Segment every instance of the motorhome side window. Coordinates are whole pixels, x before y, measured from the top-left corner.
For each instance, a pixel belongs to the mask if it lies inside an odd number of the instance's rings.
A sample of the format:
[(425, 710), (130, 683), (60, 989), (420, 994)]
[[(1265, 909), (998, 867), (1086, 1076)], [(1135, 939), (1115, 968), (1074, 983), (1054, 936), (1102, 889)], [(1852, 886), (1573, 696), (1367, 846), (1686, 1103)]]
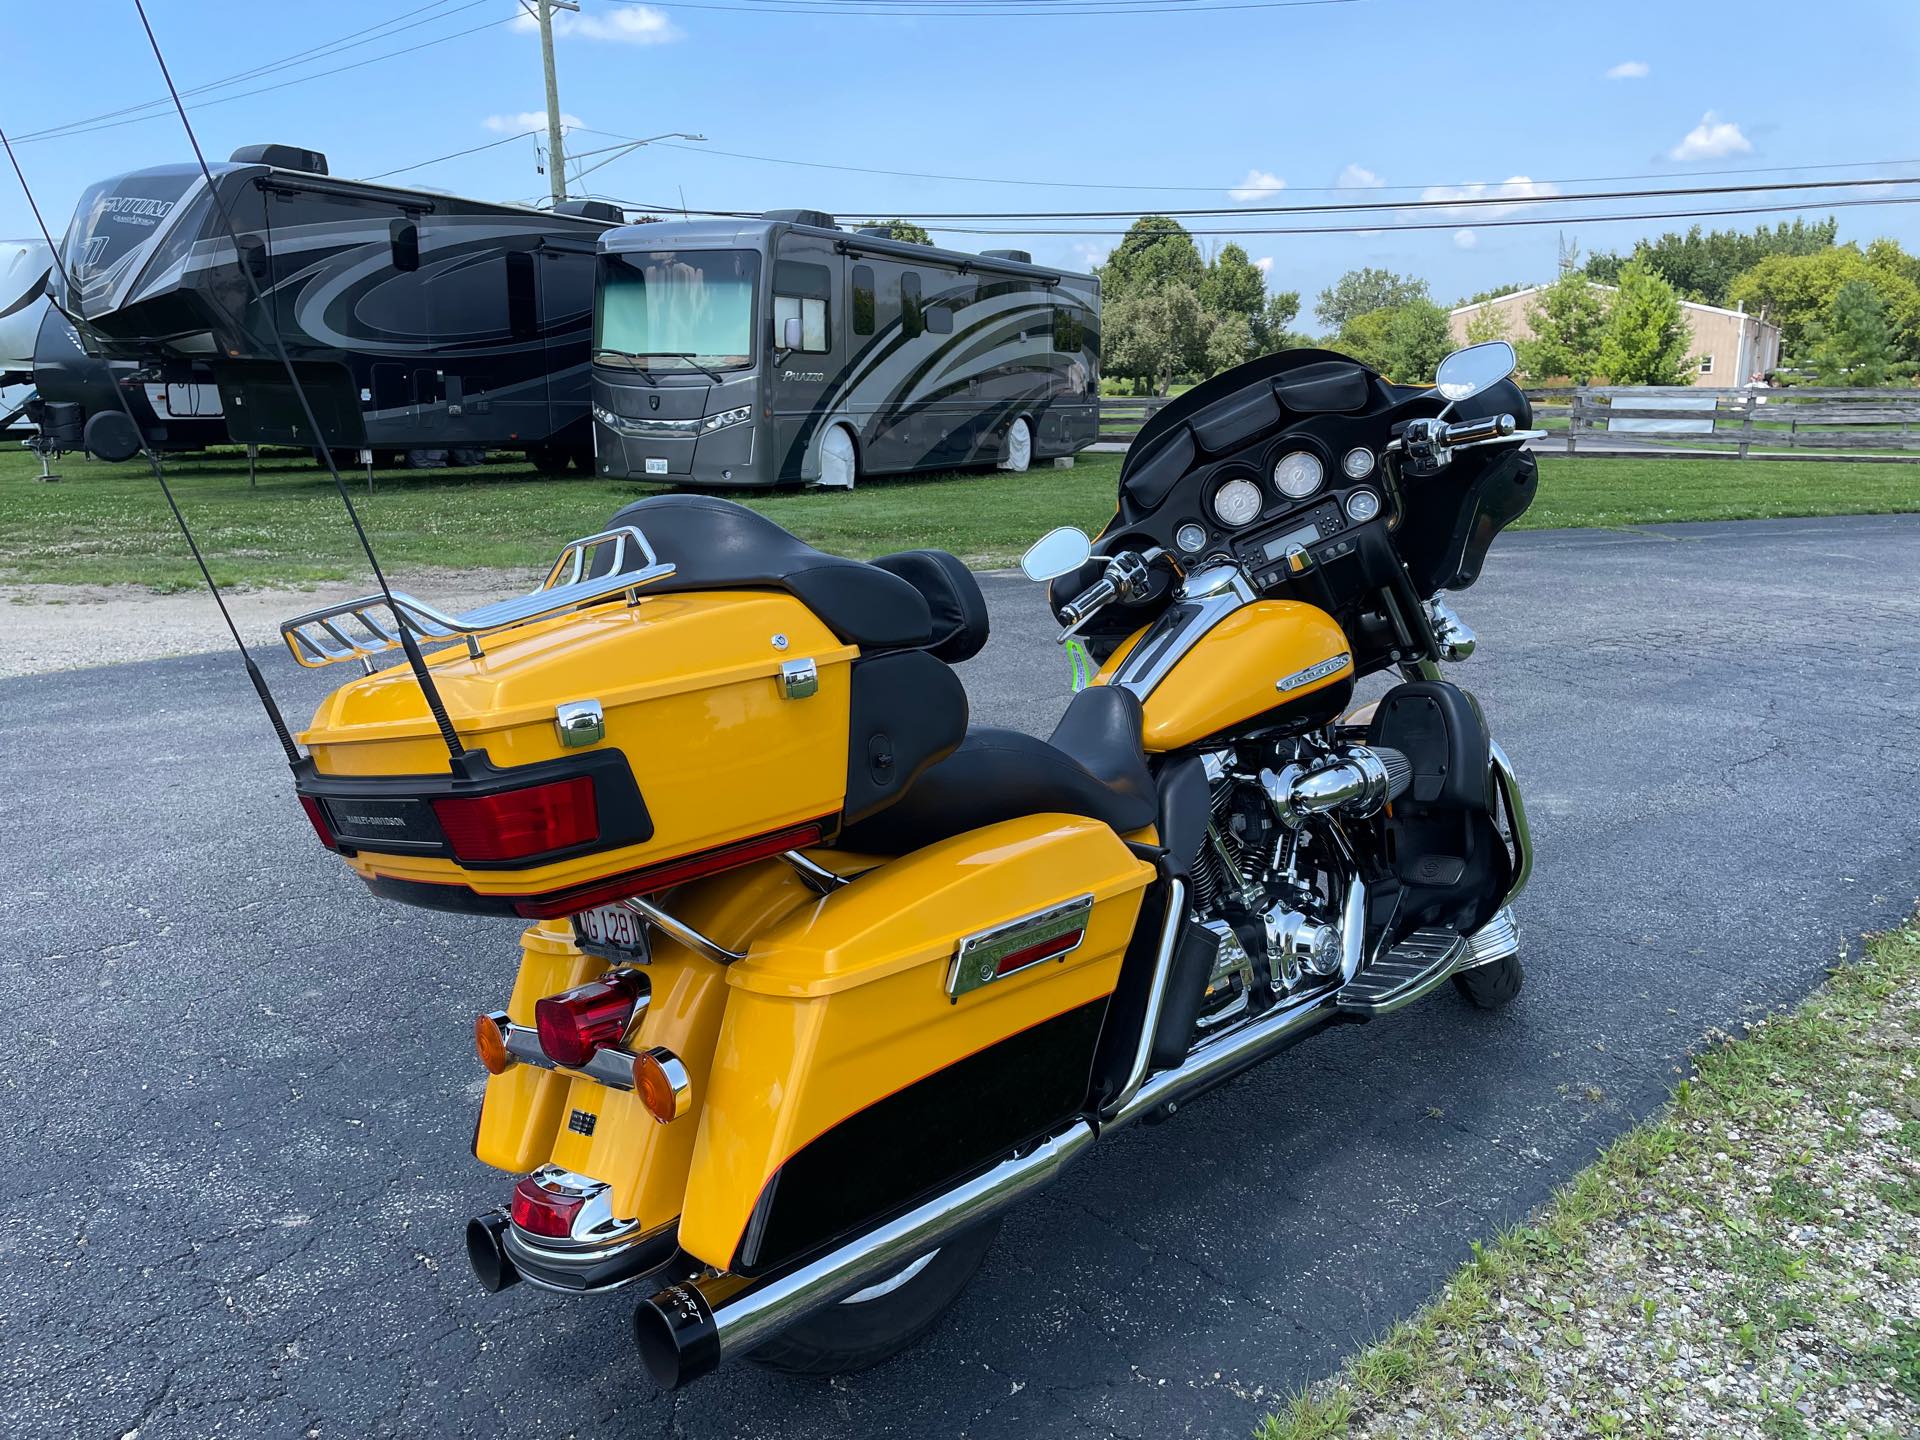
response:
[(797, 317), (801, 320), (801, 352), (824, 352), (830, 348), (828, 309), (830, 294), (830, 273), (828, 267), (792, 261), (781, 261), (776, 264), (774, 279), (774, 331), (777, 343), (784, 345), (788, 318)]
[(1054, 313), (1054, 348), (1057, 353), (1068, 354), (1079, 354), (1083, 348), (1085, 341), (1085, 327), (1081, 313), (1077, 308), (1066, 306), (1056, 306)]
[(969, 278), (962, 277), (942, 290), (934, 303), (926, 307), (927, 330), (939, 334), (953, 333), (955, 312), (974, 302), (976, 282)]
[(876, 307), (877, 297), (874, 271), (871, 266), (857, 265), (851, 268), (851, 326), (855, 336), (869, 336), (875, 333)]
[(922, 284), (920, 275), (915, 271), (907, 271), (901, 276), (900, 283), (902, 332), (905, 338), (914, 339), (926, 331), (925, 312), (922, 299)]

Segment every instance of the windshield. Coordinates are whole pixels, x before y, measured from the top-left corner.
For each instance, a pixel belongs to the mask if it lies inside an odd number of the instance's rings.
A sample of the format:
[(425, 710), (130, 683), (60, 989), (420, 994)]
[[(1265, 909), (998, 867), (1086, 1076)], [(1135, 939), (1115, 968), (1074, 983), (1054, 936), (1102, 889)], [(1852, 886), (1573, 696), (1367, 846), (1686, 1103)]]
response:
[(594, 321), (594, 360), (600, 363), (648, 369), (724, 369), (748, 366), (752, 355), (754, 300), (760, 257), (755, 251), (666, 251), (601, 255)]

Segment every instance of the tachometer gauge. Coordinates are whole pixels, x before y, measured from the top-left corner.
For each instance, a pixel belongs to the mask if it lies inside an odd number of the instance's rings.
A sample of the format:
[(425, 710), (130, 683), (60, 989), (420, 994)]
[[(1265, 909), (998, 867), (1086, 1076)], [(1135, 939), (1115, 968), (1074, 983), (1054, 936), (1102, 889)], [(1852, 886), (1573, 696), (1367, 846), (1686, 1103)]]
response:
[(1262, 506), (1261, 489), (1251, 480), (1237, 478), (1228, 481), (1215, 491), (1212, 501), (1214, 514), (1222, 524), (1237, 528), (1257, 518)]
[(1309, 451), (1294, 451), (1282, 457), (1274, 467), (1274, 483), (1282, 495), (1295, 499), (1302, 499), (1314, 493), (1320, 486), (1323, 476), (1323, 467), (1319, 459)]
[(1176, 534), (1176, 543), (1185, 554), (1197, 554), (1206, 543), (1207, 533), (1203, 526), (1190, 522), (1180, 526)]

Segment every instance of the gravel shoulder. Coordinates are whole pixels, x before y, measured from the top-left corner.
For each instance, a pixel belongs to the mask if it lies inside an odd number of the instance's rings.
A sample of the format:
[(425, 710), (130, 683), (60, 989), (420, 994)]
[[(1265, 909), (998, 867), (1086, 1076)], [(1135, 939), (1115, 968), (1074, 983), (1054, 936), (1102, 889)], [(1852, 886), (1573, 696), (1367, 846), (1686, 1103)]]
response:
[(1902, 1437), (1920, 1434), (1920, 997), (1920, 929), (1879, 936), (1794, 1012), (1760, 1021), (1739, 1038), (1713, 1034), (1664, 1112), (1623, 1136), (1528, 1223), (1482, 1246), (1433, 1302), (1262, 1425), (1257, 1440), (1384, 1440), (1388, 1437), (1627, 1436)]
[[(159, 594), (142, 585), (0, 584), (0, 679), (209, 652), (231, 644), (219, 612), (203, 588)], [(235, 623), (248, 646), (279, 646), (279, 625), (285, 619), (335, 600), (353, 598), (375, 588), (369, 581), (307, 588), (247, 588), (222, 591)], [(538, 575), (491, 569), (410, 569), (404, 582), (411, 592), (443, 609), (459, 610), (534, 587)]]

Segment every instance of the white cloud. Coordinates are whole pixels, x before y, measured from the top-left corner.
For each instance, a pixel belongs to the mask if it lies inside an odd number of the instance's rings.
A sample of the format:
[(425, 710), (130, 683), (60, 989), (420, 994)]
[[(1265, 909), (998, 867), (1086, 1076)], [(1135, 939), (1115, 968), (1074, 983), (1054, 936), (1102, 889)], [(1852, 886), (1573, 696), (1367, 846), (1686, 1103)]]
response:
[(1753, 146), (1735, 123), (1719, 120), (1714, 111), (1707, 111), (1697, 126), (1670, 152), (1670, 158), (1679, 161), (1722, 158), (1731, 155), (1752, 152)]
[(1376, 188), (1383, 184), (1382, 178), (1376, 173), (1357, 163), (1349, 163), (1341, 172), (1336, 182), (1337, 188)]
[[(1513, 176), (1500, 183), (1475, 182), (1459, 186), (1432, 186), (1422, 191), (1421, 200), (1447, 202), (1438, 214), (1463, 218), (1493, 218), (1514, 213), (1537, 201), (1558, 195), (1558, 188), (1551, 182), (1536, 182), (1526, 176)], [(1513, 204), (1459, 204), (1454, 202), (1473, 201), (1478, 202), (1512, 199)]]
[(1476, 232), (1471, 229), (1460, 229), (1453, 234), (1453, 241), (1456, 247), (1464, 250), (1476, 248), (1478, 240)]
[(1084, 242), (1076, 242), (1071, 248), (1078, 268), (1088, 271), (1093, 270), (1103, 264), (1111, 253), (1112, 246), (1108, 244), (1092, 244)]
[(1270, 276), (1274, 261), (1272, 256), (1255, 258), (1252, 262), (1255, 268), (1259, 270), (1263, 276)]
[(1650, 72), (1650, 67), (1645, 61), (1629, 60), (1615, 65), (1605, 72), (1606, 78), (1617, 80), (1646, 78)]
[[(547, 115), (544, 110), (490, 115), (483, 123), (488, 130), (500, 133), (519, 133), (531, 130), (544, 132), (547, 122)], [(564, 129), (582, 128), (585, 122), (577, 116), (563, 111), (560, 117), (561, 124)]]
[[(604, 14), (582, 14), (566, 11), (555, 11), (552, 21), (555, 38), (575, 36), (595, 41), (644, 45), (671, 43), (684, 36), (664, 11), (643, 4), (622, 6)], [(513, 28), (525, 32), (538, 32), (538, 22), (533, 16), (523, 12), (514, 19)]]
[(1251, 167), (1240, 185), (1229, 189), (1226, 193), (1235, 203), (1248, 203), (1271, 197), (1275, 193), (1285, 188), (1285, 181), (1276, 175)]

